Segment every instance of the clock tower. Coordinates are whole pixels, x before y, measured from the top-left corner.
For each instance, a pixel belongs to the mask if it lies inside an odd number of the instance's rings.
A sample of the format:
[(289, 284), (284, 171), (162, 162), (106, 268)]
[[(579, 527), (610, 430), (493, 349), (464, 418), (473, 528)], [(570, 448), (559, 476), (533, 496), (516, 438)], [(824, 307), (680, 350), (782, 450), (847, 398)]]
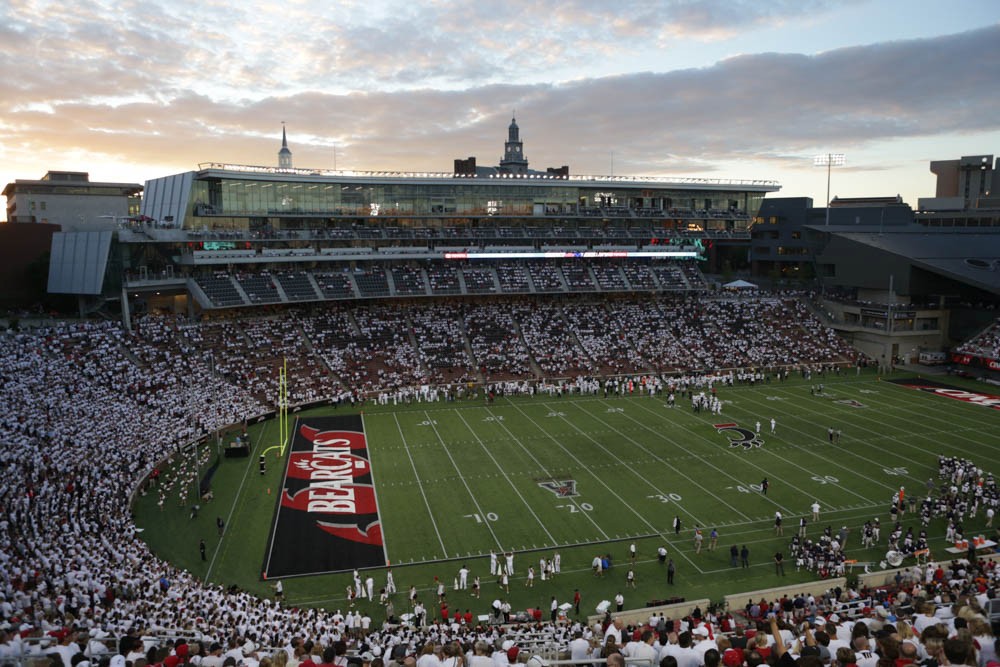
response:
[(516, 122), (516, 118), (513, 117), (508, 129), (508, 136), (505, 146), (504, 156), (501, 160), (499, 165), (502, 172), (509, 173), (524, 173), (528, 171), (528, 161), (523, 151), (523, 144), (519, 137), (519, 128)]

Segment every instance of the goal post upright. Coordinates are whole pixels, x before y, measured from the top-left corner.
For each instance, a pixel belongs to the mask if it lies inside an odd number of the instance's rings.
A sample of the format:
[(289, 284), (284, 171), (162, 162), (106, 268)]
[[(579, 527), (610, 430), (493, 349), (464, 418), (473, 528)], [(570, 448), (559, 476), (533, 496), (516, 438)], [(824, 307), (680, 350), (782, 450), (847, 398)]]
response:
[(287, 373), (287, 358), (283, 358), (282, 365), (279, 370), (279, 388), (278, 405), (279, 439), (278, 445), (279, 451), (279, 456), (283, 456), (288, 440), (288, 396)]

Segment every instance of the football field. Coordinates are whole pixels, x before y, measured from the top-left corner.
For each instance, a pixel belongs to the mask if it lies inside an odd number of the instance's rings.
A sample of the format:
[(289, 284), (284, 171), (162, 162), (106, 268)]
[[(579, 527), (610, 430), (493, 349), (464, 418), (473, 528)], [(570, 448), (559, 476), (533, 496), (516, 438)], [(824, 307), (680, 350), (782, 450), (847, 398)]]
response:
[[(723, 415), (695, 412), (686, 398), (667, 408), (664, 397), (498, 399), (492, 406), (435, 404), (422, 409), (365, 414), (365, 429), (371, 443), (388, 556), (394, 564), (480, 556), (496, 551), (541, 550), (632, 539), (664, 542), (696, 572), (709, 573), (719, 565), (686, 554), (694, 527), (719, 531), (721, 545), (772, 535), (775, 512), (781, 512), (790, 536), (815, 500), (821, 506), (821, 525), (854, 523), (886, 512), (900, 486), (909, 486), (911, 493), (925, 494), (927, 479), (936, 475), (938, 455), (945, 451), (968, 458), (996, 459), (1000, 443), (983, 441), (983, 418), (997, 418), (982, 406), (964, 406), (887, 383), (846, 378), (826, 383), (824, 394), (811, 397), (809, 385), (774, 383), (758, 387), (719, 388)], [(840, 431), (839, 442), (830, 443), (829, 428)], [(673, 530), (674, 517), (680, 517), (682, 533)], [(760, 490), (763, 479), (770, 481), (767, 495)]]
[[(885, 531), (880, 546), (867, 550), (860, 545), (860, 527), (876, 516), (888, 527), (890, 502), (903, 486), (908, 497), (924, 498), (941, 454), (971, 459), (989, 473), (1000, 459), (999, 412), (978, 394), (991, 394), (987, 385), (940, 377), (951, 389), (899, 373), (893, 381), (851, 374), (717, 389), (723, 413), (695, 412), (685, 396), (668, 408), (665, 396), (497, 398), (491, 406), (475, 400), (366, 407), (360, 416), (377, 513), (383, 561), (391, 563), (399, 589), (431, 590), (438, 579), (450, 583), (462, 565), (483, 579), (483, 598), (458, 603), (486, 609), (499, 590), (489, 572), (489, 552), (515, 552), (515, 572), (508, 596), (517, 609), (548, 602), (550, 595), (565, 601), (579, 587), (589, 600), (608, 599), (624, 587), (629, 544), (637, 543), (636, 590), (628, 595), (635, 606), (667, 596), (712, 597), (817, 578), (786, 560), (786, 578), (775, 576), (772, 555), (785, 552), (802, 516), (813, 539), (826, 527), (848, 527), (848, 558), (877, 567), (886, 554)], [(251, 428), (254, 450), (251, 460), (224, 460), (214, 477), (215, 500), (193, 520), (182, 507), (158, 512), (150, 496), (137, 500), (136, 515), (145, 539), (162, 556), (207, 579), (268, 594), (268, 583), (261, 578), (289, 461), (269, 454), (266, 474), (258, 474), (255, 456), (272, 445), (278, 431), (272, 421)], [(285, 597), (298, 605), (342, 606), (349, 573), (287, 578)], [(560, 553), (563, 573), (557, 579), (525, 588), (527, 568)], [(668, 587), (655, 550), (664, 545), (677, 567), (677, 583)], [(943, 520), (935, 519), (929, 531), (934, 557), (946, 557)], [(296, 429), (317, 417), (350, 414), (343, 408), (326, 407), (297, 414)], [(750, 549), (751, 568), (731, 568), (728, 551), (733, 544)], [(615, 568), (603, 578), (592, 577), (590, 565), (596, 555), (610, 555)], [(176, 536), (189, 533), (207, 539), (208, 558), (200, 563), (194, 546)], [(982, 512), (966, 522), (966, 536), (986, 531)], [(294, 530), (279, 541), (292, 549), (303, 550)], [(698, 526), (705, 536), (702, 552), (696, 553), (693, 535)], [(215, 516), (226, 518), (225, 536), (215, 537)], [(775, 535), (775, 512), (783, 514), (784, 535)], [(903, 526), (920, 527), (917, 515), (902, 516)], [(813, 523), (810, 508), (815, 501), (821, 506), (819, 523)], [(385, 580), (384, 567), (372, 570), (379, 589)], [(718, 548), (709, 550), (709, 533), (718, 530)], [(824, 392), (813, 394), (811, 386), (823, 382)]]

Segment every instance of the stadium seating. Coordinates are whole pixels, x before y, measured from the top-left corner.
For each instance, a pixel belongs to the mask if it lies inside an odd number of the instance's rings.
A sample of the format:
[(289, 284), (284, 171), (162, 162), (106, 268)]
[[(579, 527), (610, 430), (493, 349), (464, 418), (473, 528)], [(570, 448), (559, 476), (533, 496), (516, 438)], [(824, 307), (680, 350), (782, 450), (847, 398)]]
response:
[(467, 292), (471, 294), (489, 294), (496, 293), (495, 275), (493, 269), (488, 267), (464, 267), (461, 269)]
[(1000, 360), (1000, 319), (997, 319), (982, 331), (972, 338), (956, 348), (956, 352), (963, 354), (969, 354), (995, 360)]
[(318, 271), (313, 274), (317, 284), (324, 298), (333, 300), (336, 299), (342, 299), (355, 298), (356, 296), (350, 275), (345, 272), (320, 272)]
[(530, 291), (529, 275), (524, 265), (515, 263), (500, 262), (496, 268), (498, 278), (502, 292), (510, 294), (515, 293), (526, 293)]
[(226, 274), (202, 275), (195, 279), (198, 285), (216, 307), (227, 307), (246, 304), (246, 302), (234, 285), (230, 276)]
[(428, 267), (426, 271), (432, 295), (453, 295), (461, 293), (461, 287), (455, 267), (448, 265), (435, 264)]
[[(207, 643), (239, 637), (241, 647), (251, 633), (269, 627), (269, 637), (256, 636), (257, 645), (285, 646), (292, 630), (317, 641), (336, 622), (328, 611), (300, 613), (244, 593), (201, 583), (191, 574), (158, 560), (137, 536), (128, 514), (128, 494), (157, 463), (186, 443), (266, 411), (275, 401), (278, 367), (286, 363), (293, 376), (291, 402), (298, 404), (350, 393), (360, 397), (422, 384), (634, 372), (649, 368), (713, 368), (822, 363), (848, 360), (852, 352), (796, 299), (767, 295), (750, 298), (641, 298), (604, 301), (565, 295), (554, 298), (494, 297), (489, 300), (326, 303), (196, 322), (165, 315), (138, 316), (133, 333), (109, 322), (75, 322), (4, 334), (0, 352), (0, 403), (5, 407), (0, 433), (4, 448), (0, 492), (7, 516), (0, 526), (4, 547), (0, 584), (6, 600), (21, 602), (53, 581), (65, 595), (65, 607), (40, 601), (46, 623), (55, 628), (71, 621), (67, 611), (86, 600), (91, 609), (78, 621), (96, 633), (125, 634), (129, 628), (155, 628), (160, 636), (206, 637)], [(519, 636), (525, 645), (557, 656), (567, 650), (571, 624), (540, 624), (525, 630), (493, 630), (493, 640)], [(140, 486), (164, 502), (189, 504), (192, 483), (205, 460), (182, 458), (173, 477), (158, 487)], [(265, 280), (277, 280), (290, 301), (313, 285), (300, 273), (274, 272)], [(314, 274), (324, 294), (348, 295), (351, 274)], [(263, 299), (281, 296), (273, 284), (242, 275), (239, 285)], [(213, 299), (240, 294), (226, 274), (202, 286)], [(497, 275), (513, 280), (528, 270), (513, 262)], [(363, 275), (386, 288), (385, 273), (375, 270)], [(22, 489), (30, 489), (32, 501), (21, 503)], [(12, 605), (0, 621), (14, 619)], [(86, 493), (67, 492), (66, 482)], [(99, 592), (114, 590), (113, 602)]]
[(389, 296), (390, 292), (385, 270), (381, 267), (376, 266), (365, 269), (356, 269), (354, 273), (354, 278), (361, 296), (366, 297), (382, 297)]
[(320, 298), (313, 286), (308, 273), (304, 271), (296, 271), (292, 272), (278, 272), (273, 275), (281, 285), (289, 301), (310, 301)]
[(277, 303), (282, 301), (275, 284), (274, 278), (267, 272), (263, 272), (245, 273), (237, 275), (236, 279), (246, 294), (249, 300), (253, 304)]
[(417, 267), (401, 265), (392, 265), (391, 272), (396, 294), (402, 296), (419, 295), (423, 295), (427, 293), (427, 289), (424, 280), (423, 272)]

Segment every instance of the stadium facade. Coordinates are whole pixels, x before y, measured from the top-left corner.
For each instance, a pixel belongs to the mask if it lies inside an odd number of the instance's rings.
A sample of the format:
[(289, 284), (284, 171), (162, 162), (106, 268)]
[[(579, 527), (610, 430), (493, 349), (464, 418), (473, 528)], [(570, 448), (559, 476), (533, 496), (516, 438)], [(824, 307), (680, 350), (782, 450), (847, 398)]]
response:
[[(475, 158), (456, 160), (453, 172), (354, 171), (294, 168), (284, 129), (278, 167), (207, 163), (195, 170), (154, 179), (146, 182), (141, 215), (122, 224), (114, 236), (55, 239), (49, 291), (87, 295), (92, 303), (121, 297), (126, 316), (132, 299), (144, 306), (178, 311), (331, 300), (479, 294), (583, 293), (678, 290), (704, 287), (698, 270), (690, 266), (679, 273), (691, 279), (672, 279), (679, 260), (713, 259), (728, 246), (746, 248), (751, 224), (765, 196), (781, 188), (775, 181), (571, 175), (567, 167), (537, 171), (530, 169), (516, 122), (512, 121), (498, 167), (475, 166)], [(531, 274), (541, 262), (556, 266), (544, 281)]]
[(753, 225), (750, 254), (754, 273), (758, 276), (815, 283), (823, 294), (815, 312), (855, 346), (876, 359), (913, 360), (925, 351), (941, 351), (990, 325), (1000, 302), (1000, 200), (996, 196), (996, 163), (992, 155), (974, 155), (952, 160), (930, 162), (930, 171), (938, 177), (935, 197), (921, 198), (915, 211), (898, 196), (866, 198), (835, 198), (828, 208), (814, 207), (811, 198), (770, 198), (764, 202)]
[(829, 209), (814, 207), (810, 198), (764, 198), (781, 187), (773, 181), (575, 175), (565, 166), (532, 170), (516, 120), (512, 118), (497, 166), (478, 165), (475, 157), (455, 159), (452, 172), (359, 171), (295, 168), (284, 127), (276, 167), (206, 162), (195, 170), (147, 180), (140, 214), (124, 219), (114, 231), (60, 233), (53, 237), (48, 291), (79, 295), (82, 311), (119, 301), (126, 324), (134, 310), (187, 313), (234, 308), (370, 299), (545, 294), (684, 293), (708, 288), (700, 267), (714, 274), (749, 261), (753, 275), (792, 285), (820, 285), (824, 296), (815, 311), (862, 351), (876, 358), (912, 359), (925, 350), (941, 350), (989, 323), (976, 304), (995, 303), (1000, 292), (1000, 207), (995, 196), (993, 156), (972, 156), (930, 164), (939, 181), (935, 197), (921, 200), (917, 212), (897, 197), (834, 200)]

